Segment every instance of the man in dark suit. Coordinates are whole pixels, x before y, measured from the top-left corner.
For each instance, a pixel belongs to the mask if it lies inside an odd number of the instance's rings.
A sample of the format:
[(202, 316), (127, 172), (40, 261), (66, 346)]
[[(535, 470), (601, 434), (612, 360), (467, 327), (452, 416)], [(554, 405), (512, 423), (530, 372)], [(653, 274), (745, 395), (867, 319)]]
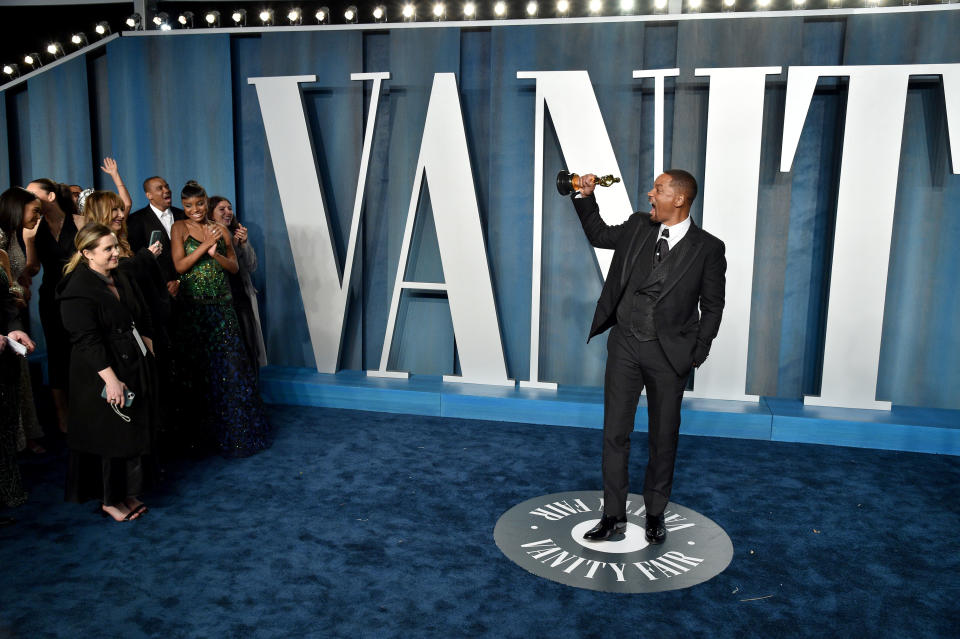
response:
[(695, 178), (684, 170), (669, 170), (657, 178), (647, 197), (652, 206), (649, 215), (637, 212), (621, 225), (609, 226), (601, 219), (594, 195), (594, 174), (582, 176), (580, 193), (574, 196), (575, 207), (589, 242), (596, 247), (616, 250), (599, 300), (588, 339), (613, 327), (609, 336), (604, 391), (604, 427), (602, 469), (604, 492), (604, 516), (584, 537), (599, 542), (625, 530), (630, 440), (641, 390), (647, 388), (649, 456), (643, 491), (646, 516), (645, 537), (652, 544), (662, 543), (667, 535), (663, 514), (670, 498), (679, 432), (681, 400), (691, 370), (704, 362), (720, 325), (724, 305), (726, 264), (723, 242), (696, 226), (688, 214), (698, 191)]
[(149, 245), (150, 236), (153, 231), (160, 231), (160, 241), (162, 245), (162, 252), (156, 259), (166, 282), (168, 291), (172, 297), (176, 297), (179, 286), (179, 275), (173, 265), (171, 254), (170, 230), (174, 222), (185, 218), (184, 210), (171, 206), (171, 189), (163, 178), (155, 176), (146, 179), (143, 184), (144, 192), (149, 205), (131, 214), (127, 222), (128, 240), (132, 249), (136, 251)]
[[(156, 318), (154, 322), (154, 343), (159, 375), (160, 398), (173, 397), (172, 377), (171, 373), (173, 324), (176, 320), (172, 300), (178, 293), (180, 276), (173, 265), (171, 249), (170, 234), (173, 223), (186, 217), (182, 209), (171, 207), (171, 191), (167, 181), (157, 175), (146, 179), (142, 185), (149, 205), (129, 215), (127, 223), (128, 240), (134, 252), (149, 245), (151, 233), (158, 230), (163, 252), (156, 259), (171, 298), (160, 300), (150, 309)], [(171, 404), (161, 400), (161, 427), (158, 439), (160, 453), (176, 454), (186, 447), (187, 436), (177, 430)]]

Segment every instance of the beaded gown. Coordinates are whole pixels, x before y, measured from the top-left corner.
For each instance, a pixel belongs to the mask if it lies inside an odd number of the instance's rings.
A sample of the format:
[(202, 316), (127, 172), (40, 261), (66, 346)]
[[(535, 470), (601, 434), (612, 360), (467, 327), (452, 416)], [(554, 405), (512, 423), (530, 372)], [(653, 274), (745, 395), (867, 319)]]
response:
[[(174, 344), (176, 379), (181, 387), (180, 396), (185, 403), (182, 407), (193, 422), (200, 415), (202, 419), (201, 432), (194, 433), (193, 440), (202, 445), (213, 444), (226, 457), (245, 457), (269, 447), (271, 434), (257, 387), (256, 378), (242, 340), (226, 271), (211, 257), (205, 254), (190, 270), (181, 276)], [(184, 251), (187, 256), (196, 250), (202, 243), (188, 235), (184, 242)], [(218, 244), (218, 253), (225, 255), (225, 245), (222, 239)]]

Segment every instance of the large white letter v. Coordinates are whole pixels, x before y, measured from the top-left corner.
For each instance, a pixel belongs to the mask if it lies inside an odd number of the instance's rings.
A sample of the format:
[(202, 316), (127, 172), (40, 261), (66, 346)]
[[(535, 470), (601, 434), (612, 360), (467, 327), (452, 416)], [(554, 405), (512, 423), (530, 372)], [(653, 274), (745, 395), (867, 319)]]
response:
[(297, 276), (299, 281), (309, 331), (318, 372), (335, 373), (338, 367), (344, 320), (358, 233), (369, 158), (382, 79), (389, 79), (389, 73), (359, 73), (350, 75), (352, 80), (374, 80), (363, 144), (358, 182), (342, 279), (324, 205), (299, 85), (317, 80), (315, 75), (248, 78), (256, 88)]

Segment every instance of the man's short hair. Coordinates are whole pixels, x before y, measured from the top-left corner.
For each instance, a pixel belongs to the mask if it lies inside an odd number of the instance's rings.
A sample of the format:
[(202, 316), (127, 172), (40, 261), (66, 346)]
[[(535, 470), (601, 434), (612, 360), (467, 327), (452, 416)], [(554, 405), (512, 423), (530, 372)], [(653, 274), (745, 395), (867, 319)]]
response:
[(159, 176), (151, 176), (153, 177), (148, 177), (143, 183), (143, 189), (145, 194), (148, 190), (149, 184), (154, 180), (163, 180), (163, 178)]
[(680, 191), (686, 196), (688, 204), (692, 205), (698, 193), (698, 185), (696, 180), (692, 174), (684, 170), (678, 169), (670, 169), (663, 172), (671, 177), (671, 186)]

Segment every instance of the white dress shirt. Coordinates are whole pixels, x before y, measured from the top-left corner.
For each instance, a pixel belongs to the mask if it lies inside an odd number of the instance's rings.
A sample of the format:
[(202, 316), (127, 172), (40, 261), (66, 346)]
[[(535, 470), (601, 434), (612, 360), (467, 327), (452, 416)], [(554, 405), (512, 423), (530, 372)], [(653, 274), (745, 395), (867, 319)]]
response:
[(151, 209), (160, 221), (166, 232), (168, 239), (171, 237), (171, 230), (174, 220), (172, 210), (168, 207), (165, 211), (161, 211), (151, 203), (149, 205)]

